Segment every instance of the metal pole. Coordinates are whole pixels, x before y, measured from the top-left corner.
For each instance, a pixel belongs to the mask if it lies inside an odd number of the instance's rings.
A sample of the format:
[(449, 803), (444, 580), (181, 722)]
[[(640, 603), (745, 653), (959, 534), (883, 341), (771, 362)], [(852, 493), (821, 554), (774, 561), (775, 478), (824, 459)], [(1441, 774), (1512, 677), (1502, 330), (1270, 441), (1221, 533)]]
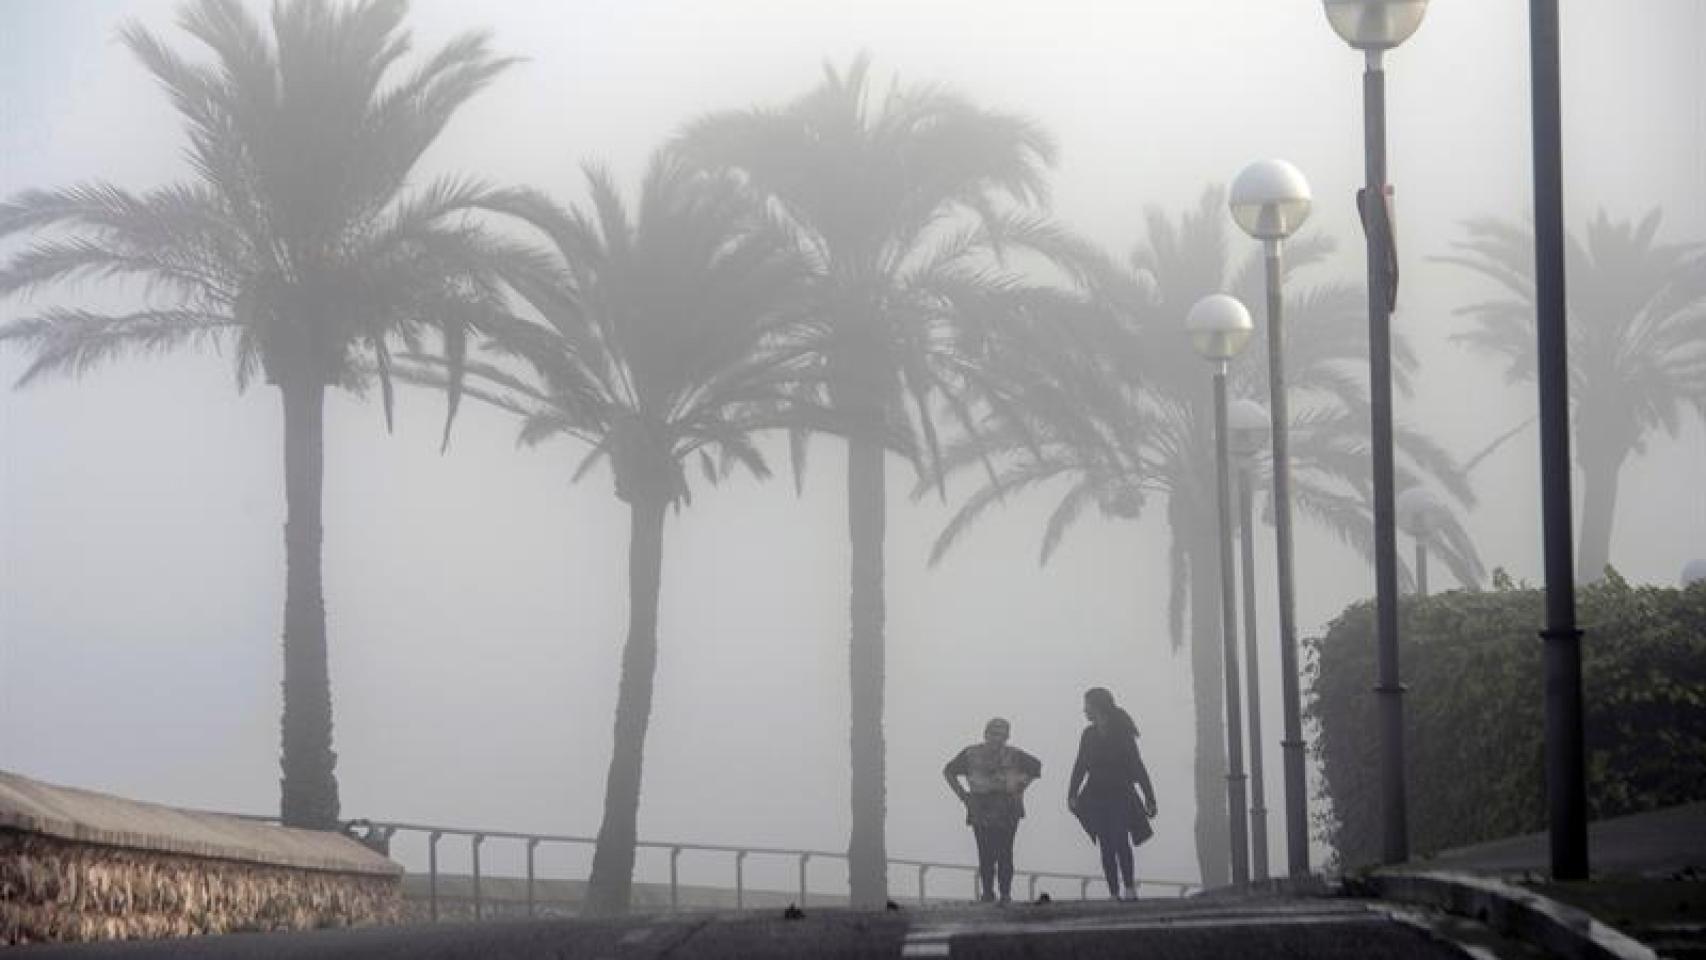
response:
[(1302, 734), (1300, 677), (1295, 608), (1294, 551), (1289, 448), (1289, 407), (1283, 359), (1284, 347), (1281, 242), (1276, 240), (1264, 242), (1267, 302), (1270, 403), (1271, 463), (1274, 505), (1283, 725), (1282, 754), (1286, 808), (1287, 859), (1289, 876), (1300, 877), (1309, 874), (1308, 822), (1305, 742)]
[(1241, 547), (1243, 601), (1245, 612), (1245, 644), (1247, 671), (1247, 701), (1249, 730), (1252, 870), (1255, 879), (1264, 880), (1269, 877), (1269, 864), (1261, 722), (1261, 700), (1259, 683), (1253, 518), (1252, 463), (1247, 460), (1239, 471), (1239, 519)]
[(929, 868), (928, 864), (920, 864), (918, 870), (918, 901), (921, 907), (926, 903), (926, 875)]
[(807, 905), (807, 871), (811, 854), (805, 853), (799, 855), (799, 905), (803, 910)]
[(540, 841), (536, 838), (529, 838), (526, 847), (527, 869), (527, 908), (529, 918), (535, 916), (536, 905), (535, 894), (535, 852)]
[(676, 913), (679, 909), (678, 861), (682, 851), (680, 847), (671, 847), (669, 862), (670, 878), (670, 895), (671, 911)]
[(1562, 184), (1558, 0), (1530, 0), (1538, 371), (1546, 619), (1543, 631), (1546, 702), (1545, 738), (1551, 869), (1556, 880), (1586, 879), (1589, 874), (1581, 681), (1581, 632), (1576, 625), (1572, 544), (1570, 440), (1569, 433), (1567, 330)]
[(747, 855), (747, 851), (741, 850), (736, 853), (735, 863), (736, 885), (736, 910), (744, 909), (744, 861)]
[(472, 875), (474, 906), (475, 921), (483, 920), (483, 906), (480, 855), (480, 848), (485, 838), (483, 834), (474, 834), (471, 839)]
[(1403, 725), (1403, 687), (1400, 683), (1390, 322), (1395, 282), (1395, 258), (1386, 207), (1385, 85), (1381, 51), (1369, 50), (1364, 77), (1365, 149), (1365, 185), (1362, 214), (1367, 244), (1371, 433), (1378, 655), (1378, 693), (1381, 719), (1381, 782), (1384, 863), (1395, 864), (1408, 860), (1408, 840)]
[(1237, 603), (1234, 592), (1235, 571), (1230, 525), (1230, 491), (1227, 410), (1227, 361), (1219, 360), (1213, 376), (1218, 527), (1217, 538), (1219, 544), (1223, 635), (1223, 674), (1225, 683), (1228, 766), (1227, 782), (1232, 882), (1245, 883), (1249, 880), (1245, 778), (1243, 770), (1237, 635)]
[(442, 836), (442, 832), (434, 830), (429, 835), (429, 917), (434, 923), (439, 919), (438, 890), (437, 845)]

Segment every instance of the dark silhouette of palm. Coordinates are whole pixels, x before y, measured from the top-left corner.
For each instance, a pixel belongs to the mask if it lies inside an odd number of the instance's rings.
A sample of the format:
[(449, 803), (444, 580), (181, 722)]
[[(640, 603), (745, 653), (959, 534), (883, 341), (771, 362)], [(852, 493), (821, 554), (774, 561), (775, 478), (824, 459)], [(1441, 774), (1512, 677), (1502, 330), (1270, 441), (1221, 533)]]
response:
[[(1170, 632), (1176, 645), (1183, 640), (1188, 613), (1195, 708), (1196, 843), (1204, 883), (1226, 883), (1230, 864), (1224, 792), (1225, 755), (1212, 414), (1209, 370), (1184, 335), (1184, 317), (1198, 298), (1227, 290), (1249, 303), (1263, 296), (1260, 251), (1232, 266), (1221, 191), (1209, 189), (1195, 211), (1174, 222), (1158, 209), (1146, 212), (1146, 245), (1135, 252), (1128, 270), (1092, 253), (1082, 253), (1090, 301), (1076, 314), (1054, 314), (1032, 337), (1008, 344), (1006, 382), (1028, 384), (1007, 408), (1020, 416), (999, 416), (977, 444), (955, 444), (944, 458), (944, 467), (988, 472), (988, 479), (958, 510), (936, 542), (933, 560), (940, 559), (978, 516), (1020, 489), (1050, 484), (1064, 489), (1044, 529), (1040, 558), (1045, 562), (1071, 526), (1092, 506), (1107, 518), (1136, 519), (1154, 496), (1164, 497), (1169, 534)], [(1353, 371), (1367, 360), (1362, 298), (1355, 289), (1335, 283), (1297, 289), (1287, 297), (1287, 371), (1293, 402), (1293, 497), (1298, 508), (1368, 556), (1373, 552), (1366, 387)], [(1464, 505), (1471, 495), (1450, 457), (1415, 431), (1402, 430), (1400, 483), (1431, 476)], [(1265, 339), (1258, 336), (1233, 365), (1230, 379), (1234, 394), (1266, 397)], [(1456, 519), (1444, 523), (1442, 557), (1467, 583), (1480, 578), (1480, 567)], [(1290, 271), (1317, 264), (1331, 248), (1326, 239), (1304, 236), (1287, 244)], [(1398, 380), (1402, 387), (1415, 361), (1400, 341), (1394, 346)]]
[(1014, 207), (1042, 199), (1053, 146), (1039, 128), (1019, 118), (982, 109), (955, 94), (927, 86), (895, 87), (878, 97), (870, 89), (868, 59), (859, 57), (845, 72), (830, 67), (818, 87), (784, 107), (717, 113), (692, 125), (677, 143), (684, 156), (705, 168), (735, 171), (764, 198), (811, 267), (814, 313), (806, 329), (827, 375), (826, 400), (857, 425), (848, 439), (848, 504), (851, 547), (851, 792), (850, 881), (853, 904), (872, 908), (886, 902), (884, 691), (884, 543), (886, 507), (884, 428), (914, 438), (905, 448), (925, 461), (937, 450), (933, 405), (939, 399), (960, 422), (971, 424), (967, 398), (978, 384), (972, 329), (983, 311), (1003, 309), (1014, 281), (990, 271), (987, 254), (998, 241), (1031, 242), (1048, 237), (1037, 221), (1010, 216)]
[[(1587, 226), (1585, 234), (1569, 236), (1566, 246), (1568, 341), (1576, 459), (1584, 480), (1577, 576), (1589, 583), (1603, 578), (1608, 563), (1621, 470), (1630, 456), (1644, 454), (1649, 437), (1660, 429), (1675, 438), (1687, 409), (1706, 417), (1706, 263), (1699, 244), (1657, 244), (1661, 215), (1655, 208), (1637, 223), (1611, 220), (1602, 210)], [(1466, 222), (1466, 237), (1452, 244), (1455, 253), (1437, 259), (1471, 270), (1495, 282), (1504, 296), (1460, 307), (1457, 312), (1474, 320), (1477, 326), (1455, 338), (1476, 350), (1505, 358), (1507, 381), (1526, 382), (1535, 378), (1533, 242), (1528, 228), (1492, 217)]]
[[(468, 363), (468, 393), (520, 417), (520, 438), (526, 445), (562, 437), (590, 447), (576, 479), (601, 463), (610, 464), (616, 495), (631, 512), (629, 571), (630, 621), (623, 656), (605, 804), (586, 900), (589, 914), (623, 914), (629, 906), (644, 747), (650, 716), (658, 648), (657, 619), (666, 510), (689, 501), (689, 466), (697, 462), (712, 483), (737, 466), (763, 478), (771, 472), (754, 441), (758, 431), (791, 428), (836, 430), (831, 414), (798, 398), (815, 374), (809, 352), (800, 349), (791, 327), (805, 274), (795, 253), (730, 179), (689, 171), (662, 157), (651, 164), (632, 214), (606, 173), (589, 169), (590, 203), (566, 212), (535, 193), (516, 193), (498, 206), (548, 235), (560, 261), (560, 283), (519, 288), (537, 319), (510, 319), (493, 330), (494, 359)], [(406, 378), (442, 384), (444, 362), (411, 355), (399, 367)]]
[(279, 0), (267, 30), (235, 0), (196, 0), (183, 6), (178, 23), (213, 54), (211, 63), (191, 63), (138, 25), (125, 28), (122, 39), (167, 91), (185, 124), (193, 177), (143, 194), (105, 183), (23, 193), (0, 206), (0, 237), (29, 233), (37, 239), (0, 269), (0, 293), (19, 294), (83, 279), (133, 281), (147, 288), (146, 306), (125, 314), (54, 306), (4, 325), (0, 338), (34, 355), (19, 385), (50, 374), (80, 375), (119, 356), (214, 348), (233, 356), (240, 390), (258, 374), (280, 391), (284, 407), (287, 583), (283, 630), (282, 819), (292, 825), (332, 828), (338, 815), (321, 568), (322, 415), (326, 387), (364, 388), (376, 369), (390, 420), (389, 352), (396, 342), (413, 345), (435, 330), (453, 361), (492, 304), (489, 279), (495, 269), (529, 270), (527, 258), (459, 222), (459, 212), (478, 206), (486, 192), (465, 181), (442, 180), (414, 193), (404, 188), (415, 163), (459, 108), (510, 62), (492, 55), (483, 34), (460, 35), (411, 72), (391, 81), (408, 44), (403, 0), (335, 4), (321, 0)]

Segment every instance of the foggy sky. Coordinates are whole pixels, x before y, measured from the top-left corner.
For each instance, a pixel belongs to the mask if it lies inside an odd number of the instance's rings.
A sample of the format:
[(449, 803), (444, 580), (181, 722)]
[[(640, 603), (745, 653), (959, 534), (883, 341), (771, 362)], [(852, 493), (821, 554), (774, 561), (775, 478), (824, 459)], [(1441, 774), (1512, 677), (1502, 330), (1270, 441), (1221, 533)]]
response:
[[(1255, 158), (1286, 157), (1312, 181), (1316, 228), (1338, 238), (1340, 256), (1307, 279), (1362, 281), (1352, 195), (1361, 177), (1360, 57), (1332, 35), (1315, 0), (767, 1), (415, 0), (416, 53), (470, 27), (491, 26), (497, 51), (528, 57), (461, 113), (421, 174), (454, 169), (579, 200), (581, 161), (600, 160), (632, 191), (648, 154), (683, 122), (710, 110), (786, 101), (867, 49), (879, 82), (939, 82), (1041, 122), (1061, 144), (1053, 210), (1122, 258), (1140, 238), (1145, 204), (1179, 213)], [(0, 393), (0, 766), (45, 780), (195, 807), (271, 813), (277, 806), (283, 496), (279, 402), (270, 388), (235, 394), (228, 358), (183, 355), (119, 362), (83, 378)], [(570, 486), (577, 448), (515, 449), (511, 420), (466, 404), (449, 454), (436, 452), (443, 398), (410, 390), (389, 438), (377, 406), (338, 394), (327, 406), (324, 579), (343, 815), (591, 835), (598, 827), (626, 608), (626, 519), (603, 472)], [(1086, 686), (1109, 685), (1137, 718), (1162, 807), (1155, 840), (1139, 853), (1139, 875), (1193, 879), (1189, 660), (1167, 642), (1164, 511), (1153, 505), (1141, 523), (1084, 520), (1045, 569), (1035, 559), (1048, 497), (1019, 497), (927, 571), (927, 548), (968, 486), (910, 505), (911, 473), (894, 463), (887, 555), (889, 855), (974, 862), (971, 839), (937, 771), (994, 714), (1013, 720), (1013, 741), (1045, 762), (1018, 845), (1018, 867), (1095, 872), (1095, 858), (1062, 803)], [(701, 494), (666, 527), (658, 676), (640, 818), (640, 837), (844, 849), (847, 829), (847, 554), (842, 446), (818, 440), (804, 496), (742, 478)], [(1455, 308), (1491, 292), (1460, 270), (1435, 263), (1468, 216), (1522, 217), (1529, 210), (1526, 4), (1437, 0), (1417, 35), (1388, 58), (1389, 138), (1403, 279), (1395, 324), (1421, 353), (1420, 392), (1397, 411), (1464, 457), (1534, 412), (1533, 386), (1505, 388), (1499, 363), (1450, 344)], [(1706, 239), (1706, 6), (1695, 0), (1577, 0), (1564, 15), (1566, 222), (1574, 230), (1601, 207), (1620, 220), (1665, 207), (1661, 241)], [(154, 26), (176, 49), (197, 54), (163, 0), (0, 0), (0, 196), (98, 178), (139, 189), (187, 176), (176, 114), (113, 33), (126, 15)], [(1673, 583), (1683, 561), (1706, 553), (1706, 439), (1695, 422), (1625, 468), (1611, 560), (1631, 580)], [(1536, 439), (1527, 431), (1478, 468), (1470, 529), (1486, 564), (1540, 582)], [(1372, 589), (1372, 575), (1353, 553), (1300, 521), (1298, 615), (1306, 635)], [(1271, 530), (1259, 530), (1270, 832), (1277, 864), (1283, 854)], [(86, 287), (78, 299), (50, 290), (33, 303), (124, 304), (127, 292)], [(15, 380), (21, 359), (0, 353), (0, 380)], [(32, 305), (0, 302), (0, 321)], [(663, 862), (641, 854), (642, 880)]]

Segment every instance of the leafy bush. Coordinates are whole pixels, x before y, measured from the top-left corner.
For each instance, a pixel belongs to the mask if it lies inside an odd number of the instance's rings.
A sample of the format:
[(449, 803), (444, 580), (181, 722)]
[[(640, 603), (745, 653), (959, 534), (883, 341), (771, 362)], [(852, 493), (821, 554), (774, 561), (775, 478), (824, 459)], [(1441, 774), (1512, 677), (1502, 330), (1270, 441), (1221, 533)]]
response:
[[(1544, 593), (1496, 576), (1492, 592), (1451, 592), (1401, 604), (1401, 676), (1406, 685), (1405, 716), (1410, 838), (1413, 855), (1545, 829), (1542, 642)], [(1578, 619), (1585, 633), (1582, 646), (1589, 813), (1594, 820), (1706, 799), (1706, 581), (1685, 590), (1630, 586), (1612, 572), (1605, 581), (1578, 592)], [(1333, 813), (1318, 822), (1345, 867), (1376, 862), (1381, 852), (1378, 713), (1374, 603), (1370, 600), (1349, 608), (1310, 644), (1315, 671), (1307, 714), (1320, 730), (1314, 746)]]

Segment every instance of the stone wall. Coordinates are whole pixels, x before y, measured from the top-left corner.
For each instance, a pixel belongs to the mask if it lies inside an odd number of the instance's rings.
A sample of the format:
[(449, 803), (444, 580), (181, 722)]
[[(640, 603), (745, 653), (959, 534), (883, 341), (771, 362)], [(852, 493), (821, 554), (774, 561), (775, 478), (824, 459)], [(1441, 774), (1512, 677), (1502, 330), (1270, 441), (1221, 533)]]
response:
[(342, 834), (286, 828), (253, 819), (181, 809), (35, 781), (0, 770), (0, 944), (172, 937), (245, 931), (279, 931), (396, 922), (403, 916), (399, 865)]
[(395, 922), (401, 918), (401, 901), (396, 880), (102, 846), (0, 829), (0, 944), (175, 937), (248, 931), (296, 930)]

